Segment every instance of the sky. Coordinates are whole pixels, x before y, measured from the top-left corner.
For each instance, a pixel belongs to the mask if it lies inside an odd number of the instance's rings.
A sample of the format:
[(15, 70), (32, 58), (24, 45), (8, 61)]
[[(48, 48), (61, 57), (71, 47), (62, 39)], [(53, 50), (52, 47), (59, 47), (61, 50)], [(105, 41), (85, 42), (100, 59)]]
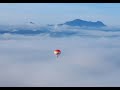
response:
[(89, 21), (101, 21), (107, 25), (110, 26), (118, 26), (120, 25), (119, 21), (120, 21), (119, 15), (120, 17), (119, 7), (120, 9), (120, 4), (118, 3), (0, 3), (0, 23), (3, 24), (24, 24), (31, 21), (36, 22), (34, 23), (42, 25), (49, 24), (53, 24), (64, 23), (64, 22), (76, 19), (81, 19)]

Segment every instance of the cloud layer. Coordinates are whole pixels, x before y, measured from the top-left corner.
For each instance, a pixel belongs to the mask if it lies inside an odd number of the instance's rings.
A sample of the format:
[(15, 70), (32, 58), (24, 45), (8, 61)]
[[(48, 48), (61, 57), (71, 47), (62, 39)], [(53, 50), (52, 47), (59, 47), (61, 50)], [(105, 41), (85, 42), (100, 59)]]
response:
[[(23, 37), (27, 37), (27, 39), (23, 38), (16, 39), (0, 40), (0, 71), (1, 72), (0, 77), (0, 86), (120, 86), (120, 80), (119, 76), (120, 74), (119, 68), (120, 61), (119, 63), (120, 57), (119, 55), (120, 51), (120, 47), (119, 38), (104, 38), (106, 37), (100, 38), (79, 38), (81, 37), (57, 38), (43, 37), (33, 36), (29, 37), (25, 36)], [(58, 48), (61, 49), (62, 53), (58, 59), (57, 59), (53, 53), (53, 50)]]

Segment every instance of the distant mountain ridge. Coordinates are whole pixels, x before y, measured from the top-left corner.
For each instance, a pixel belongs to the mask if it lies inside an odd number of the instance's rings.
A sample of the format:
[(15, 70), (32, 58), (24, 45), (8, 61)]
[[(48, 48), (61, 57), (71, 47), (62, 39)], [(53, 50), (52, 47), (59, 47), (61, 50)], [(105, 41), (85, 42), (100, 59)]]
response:
[[(95, 34), (94, 36), (94, 32), (92, 36), (91, 33), (89, 36), (89, 31), (92, 31), (92, 33), (94, 29), (94, 31), (109, 32), (116, 32), (116, 30), (112, 30), (111, 28), (111, 30), (105, 27), (106, 28), (100, 28), (106, 26), (103, 22), (99, 21), (94, 22), (90, 21), (87, 21), (79, 19), (75, 19), (75, 20), (64, 22), (66, 23), (54, 25), (55, 24), (49, 24), (45, 26), (34, 25), (30, 23), (30, 26), (29, 24), (17, 25), (0, 25), (0, 35), (3, 36), (5, 35), (6, 36), (10, 34), (15, 35), (23, 35), (27, 36), (31, 35), (29, 36), (33, 35), (31, 36), (36, 35), (46, 35), (52, 37), (62, 37), (75, 36), (88, 37), (86, 36), (93, 37), (97, 37)], [(119, 28), (118, 30), (117, 28), (117, 33), (118, 31), (120, 32)], [(80, 26), (78, 27), (73, 27), (75, 26)], [(69, 26), (64, 26), (64, 25), (68, 25)], [(99, 35), (97, 36), (99, 37)]]
[[(37, 36), (35, 35), (42, 36), (46, 36), (56, 38), (69, 37), (76, 36), (88, 38), (88, 37), (91, 38), (98, 38), (102, 37), (103, 39), (103, 37), (112, 38), (120, 37), (120, 28), (112, 28), (108, 26), (104, 28), (105, 25), (106, 26), (103, 22), (99, 21), (94, 22), (81, 20), (79, 19), (75, 19), (75, 20), (64, 22), (66, 23), (54, 25), (55, 24), (49, 24), (44, 26), (36, 25), (36, 24), (34, 25), (30, 23), (31, 24), (15, 25), (0, 25), (0, 40), (3, 39), (8, 39), (6, 40), (11, 39), (17, 37), (13, 35), (31, 36)], [(65, 26), (68, 25), (70, 26)], [(78, 27), (73, 27), (76, 26)], [(102, 26), (103, 28), (101, 28)], [(114, 34), (111, 34), (112, 33)]]
[(106, 26), (103, 22), (99, 21), (94, 22), (90, 21), (87, 21), (79, 19), (74, 19), (76, 20), (68, 21), (62, 24), (57, 24), (60, 26), (65, 25), (74, 26), (87, 27), (105, 27)]

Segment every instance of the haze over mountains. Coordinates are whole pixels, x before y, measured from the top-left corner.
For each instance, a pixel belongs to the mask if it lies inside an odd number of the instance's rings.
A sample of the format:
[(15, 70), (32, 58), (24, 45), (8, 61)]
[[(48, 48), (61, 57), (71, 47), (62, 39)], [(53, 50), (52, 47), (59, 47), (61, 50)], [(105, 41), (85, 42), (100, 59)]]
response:
[[(5, 26), (1, 25), (0, 28), (0, 34), (4, 35), (4, 34), (21, 35), (31, 36), (36, 35), (47, 35), (51, 37), (61, 37), (76, 36), (87, 37), (85, 36), (90, 37), (99, 37), (103, 36), (112, 37), (118, 37), (120, 36), (118, 32), (117, 34), (116, 31), (119, 32), (120, 30), (118, 29), (114, 30), (107, 27), (108, 26), (103, 23), (104, 22), (98, 21), (94, 22), (90, 21), (87, 21), (79, 19), (74, 19), (76, 20), (68, 21), (62, 24), (52, 25), (48, 24), (50, 25), (42, 26), (38, 25), (34, 22), (29, 22), (29, 24), (19, 25), (7, 26), (7, 25)], [(112, 33), (112, 35), (110, 34), (108, 33)], [(96, 32), (93, 32), (94, 31)]]

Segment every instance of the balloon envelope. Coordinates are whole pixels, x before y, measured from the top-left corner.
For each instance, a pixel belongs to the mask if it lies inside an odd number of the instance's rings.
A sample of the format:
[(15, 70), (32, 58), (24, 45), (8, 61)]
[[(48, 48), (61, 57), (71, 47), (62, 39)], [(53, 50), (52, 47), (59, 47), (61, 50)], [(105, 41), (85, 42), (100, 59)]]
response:
[(57, 50), (54, 50), (54, 54), (57, 55), (61, 54), (61, 52), (58, 48)]

